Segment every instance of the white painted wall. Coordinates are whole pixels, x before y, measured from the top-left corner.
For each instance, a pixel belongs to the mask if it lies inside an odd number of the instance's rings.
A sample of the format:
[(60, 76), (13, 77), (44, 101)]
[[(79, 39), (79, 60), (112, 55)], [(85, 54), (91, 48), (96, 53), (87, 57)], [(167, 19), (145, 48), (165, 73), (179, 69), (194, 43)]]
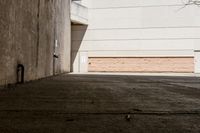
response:
[[(122, 57), (129, 56), (127, 57), (144, 56), (190, 56), (194, 57), (194, 51), (195, 47), (199, 47), (200, 43), (198, 43), (200, 38), (200, 16), (200, 7), (193, 5), (183, 8), (182, 0), (112, 0), (91, 0), (89, 5), (89, 24), (87, 28), (82, 26), (72, 26), (72, 52), (74, 53), (87, 52), (89, 57), (95, 57), (93, 56), (104, 57), (116, 57)], [(74, 66), (74, 70), (80, 66), (80, 61), (75, 61)]]

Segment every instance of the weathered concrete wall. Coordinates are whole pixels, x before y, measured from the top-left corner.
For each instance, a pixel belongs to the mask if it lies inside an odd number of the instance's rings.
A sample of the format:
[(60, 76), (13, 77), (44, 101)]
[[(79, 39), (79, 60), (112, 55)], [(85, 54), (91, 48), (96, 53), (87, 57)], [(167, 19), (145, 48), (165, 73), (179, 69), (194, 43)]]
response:
[[(17, 75), (16, 72), (18, 62), (25, 66), (25, 80), (27, 81), (49, 76), (54, 73), (59, 73), (66, 72), (70, 71), (70, 28), (70, 0), (0, 0), (0, 37), (1, 35), (0, 44), (0, 80), (0, 84), (5, 84), (5, 82), (11, 83), (15, 83)], [(56, 52), (59, 56), (60, 59), (54, 60), (53, 56), (55, 43), (57, 39), (58, 45), (59, 46), (55, 48)]]

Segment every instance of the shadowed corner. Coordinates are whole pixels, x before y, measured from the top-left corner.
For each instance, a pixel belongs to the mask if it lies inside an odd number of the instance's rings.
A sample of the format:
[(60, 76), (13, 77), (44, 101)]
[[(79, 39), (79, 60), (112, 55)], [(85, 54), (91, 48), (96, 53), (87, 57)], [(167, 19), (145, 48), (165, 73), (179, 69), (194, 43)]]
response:
[(88, 25), (83, 25), (72, 23), (72, 36), (70, 37), (72, 37), (71, 41), (72, 39), (72, 44), (71, 49), (72, 47), (71, 54), (71, 72), (75, 71), (74, 70), (75, 61), (78, 57), (79, 59), (79, 50), (83, 41), (85, 35), (88, 27)]

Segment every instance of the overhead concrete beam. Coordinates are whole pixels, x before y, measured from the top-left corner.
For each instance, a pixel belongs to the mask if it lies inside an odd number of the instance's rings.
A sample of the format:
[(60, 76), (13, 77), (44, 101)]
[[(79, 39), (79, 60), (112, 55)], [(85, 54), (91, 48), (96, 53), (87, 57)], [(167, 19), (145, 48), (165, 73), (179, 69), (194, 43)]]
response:
[(88, 8), (84, 6), (79, 3), (75, 2), (72, 2), (71, 5), (71, 21), (76, 24), (79, 24), (88, 25)]

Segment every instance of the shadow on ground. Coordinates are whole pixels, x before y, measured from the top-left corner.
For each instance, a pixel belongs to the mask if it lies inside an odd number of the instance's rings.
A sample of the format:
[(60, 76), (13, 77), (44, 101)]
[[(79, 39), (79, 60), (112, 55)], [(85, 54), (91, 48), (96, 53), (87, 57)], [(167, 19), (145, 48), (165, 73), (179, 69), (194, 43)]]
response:
[(127, 76), (97, 75), (62, 75), (21, 85), (13, 86), (0, 90), (0, 132), (3, 133), (82, 133), (189, 133), (200, 133), (200, 78), (194, 77), (163, 77), (141, 76)]

